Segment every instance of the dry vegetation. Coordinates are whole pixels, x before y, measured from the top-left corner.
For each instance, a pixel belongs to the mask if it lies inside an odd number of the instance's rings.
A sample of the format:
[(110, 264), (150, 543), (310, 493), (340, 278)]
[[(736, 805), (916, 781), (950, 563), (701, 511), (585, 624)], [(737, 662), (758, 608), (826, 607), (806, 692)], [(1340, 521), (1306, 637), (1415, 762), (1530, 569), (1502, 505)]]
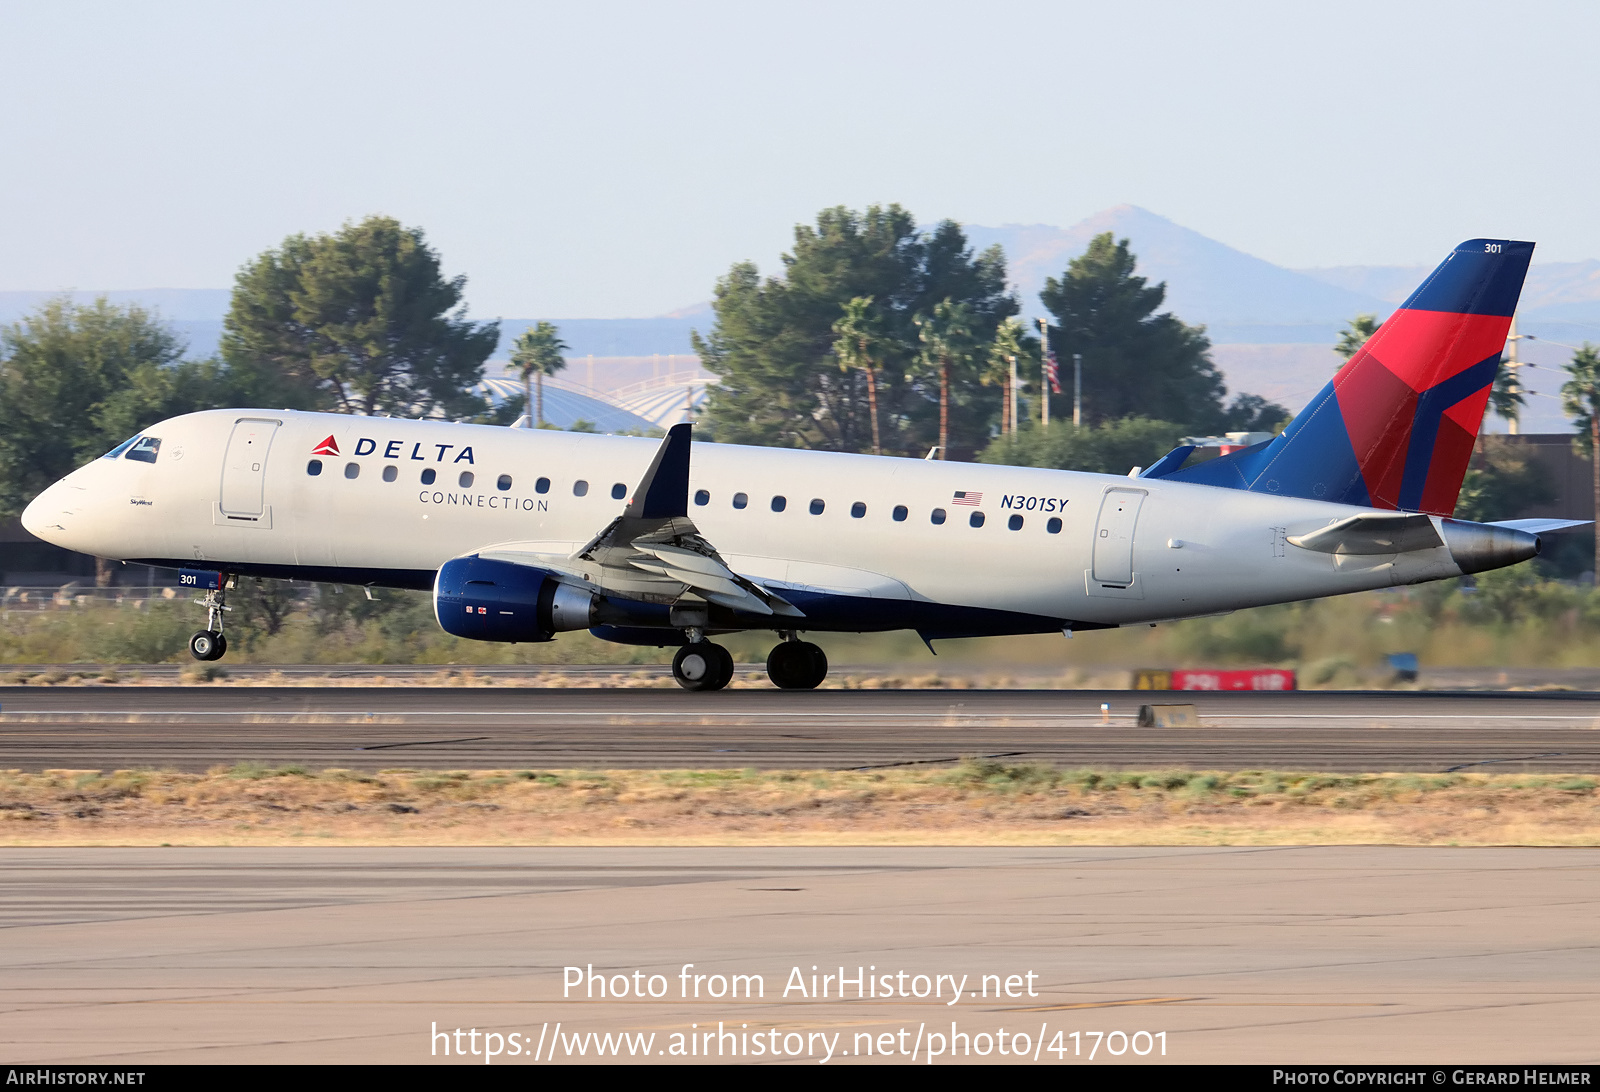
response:
[(164, 844), (558, 845), (953, 844), (1303, 844), (1600, 845), (1600, 803), (1595, 778), (1558, 775), (1224, 773), (1175, 771), (1113, 772), (969, 761), (956, 766), (853, 771), (767, 772), (748, 770), (426, 772), (399, 768), (372, 773), (243, 764), (199, 774), (153, 771), (0, 772), (0, 845)]

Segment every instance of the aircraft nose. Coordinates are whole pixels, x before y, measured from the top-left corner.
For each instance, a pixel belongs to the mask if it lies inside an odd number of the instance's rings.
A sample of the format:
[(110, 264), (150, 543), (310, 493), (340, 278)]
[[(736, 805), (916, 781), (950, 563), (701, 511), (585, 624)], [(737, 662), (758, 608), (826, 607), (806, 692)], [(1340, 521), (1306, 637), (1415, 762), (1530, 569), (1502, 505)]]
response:
[(55, 545), (71, 548), (65, 541), (70, 514), (64, 483), (59, 481), (42, 491), (21, 513), (20, 520), (24, 529), (37, 538)]
[(38, 496), (25, 507), (20, 517), (20, 521), (25, 530), (37, 538), (43, 538), (42, 530), (45, 519), (44, 513), (48, 505), (48, 497), (54, 490), (56, 486), (51, 486)]

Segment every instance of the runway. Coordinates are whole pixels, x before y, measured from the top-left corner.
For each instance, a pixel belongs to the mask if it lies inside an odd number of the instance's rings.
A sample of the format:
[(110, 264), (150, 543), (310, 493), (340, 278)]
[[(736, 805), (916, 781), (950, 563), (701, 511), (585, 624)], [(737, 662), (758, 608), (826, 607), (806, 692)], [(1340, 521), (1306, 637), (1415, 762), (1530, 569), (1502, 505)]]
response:
[[(13, 1064), (484, 1062), (485, 1031), (500, 1036), (500, 1065), (549, 1061), (607, 1061), (602, 1033), (656, 1036), (635, 1061), (773, 1061), (750, 1048), (754, 1036), (781, 1047), (779, 1060), (812, 1064), (930, 1061), (948, 1060), (1086, 1065), (1176, 1062), (1484, 1064), (1595, 1062), (1600, 995), (1600, 850), (1320, 848), (845, 849), (0, 849), (0, 1052)], [(569, 966), (646, 985), (660, 974), (661, 997), (587, 996), (592, 986), (564, 990)], [(839, 970), (889, 976), (888, 995), (838, 997)], [(717, 1028), (700, 1057), (672, 1057), (671, 1044)], [(732, 975), (760, 976), (760, 994), (728, 997)], [(814, 966), (828, 996), (811, 996)], [(696, 973), (700, 996), (681, 996)]]
[[(1120, 768), (1285, 769), (1341, 771), (1600, 771), (1600, 694), (1567, 692), (1505, 693), (1364, 692), (1208, 693), (1013, 690), (823, 691), (730, 690), (710, 695), (658, 689), (287, 687), (0, 687), (0, 767), (28, 770), (156, 767), (197, 770), (247, 761), (326, 768), (564, 768), (693, 767), (848, 768), (948, 762), (967, 756), (992, 756), (1012, 761)], [(1150, 701), (1194, 702), (1202, 727), (1167, 730), (1135, 727), (1137, 706)]]

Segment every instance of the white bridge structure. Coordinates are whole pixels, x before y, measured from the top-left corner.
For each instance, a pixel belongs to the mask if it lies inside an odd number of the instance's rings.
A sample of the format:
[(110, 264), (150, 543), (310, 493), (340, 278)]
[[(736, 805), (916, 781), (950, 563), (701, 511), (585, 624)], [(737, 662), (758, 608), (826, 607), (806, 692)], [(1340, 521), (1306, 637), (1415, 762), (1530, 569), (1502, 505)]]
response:
[[(649, 377), (616, 383), (652, 363), (651, 358), (571, 358), (568, 372), (544, 379), (544, 419), (550, 424), (567, 430), (580, 421), (587, 421), (602, 433), (646, 433), (693, 420), (714, 377), (702, 370), (697, 357), (676, 356), (656, 359)], [(507, 367), (507, 373), (486, 378), (481, 387), (495, 403), (523, 394), (523, 381)], [(606, 373), (611, 373), (612, 383), (606, 383)]]

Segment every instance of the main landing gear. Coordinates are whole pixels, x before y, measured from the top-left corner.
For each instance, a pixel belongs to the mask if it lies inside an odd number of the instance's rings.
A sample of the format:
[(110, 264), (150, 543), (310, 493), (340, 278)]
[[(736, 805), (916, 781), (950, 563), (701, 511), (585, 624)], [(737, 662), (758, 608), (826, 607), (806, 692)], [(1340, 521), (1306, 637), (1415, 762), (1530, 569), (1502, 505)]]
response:
[[(681, 647), (674, 657), (672, 668), (674, 679), (684, 689), (694, 691), (716, 691), (728, 686), (734, 672), (733, 659), (726, 649), (704, 639), (701, 631), (692, 629), (688, 631), (689, 642)], [(798, 640), (792, 633), (787, 633), (783, 642), (774, 648), (767, 658), (767, 671), (770, 679), (779, 689), (794, 690), (814, 689), (822, 683), (828, 673), (828, 662), (822, 649), (814, 644)]]
[(232, 578), (224, 576), (221, 582), (222, 588), (209, 590), (204, 598), (194, 601), (208, 609), (207, 628), (192, 635), (189, 641), (189, 652), (198, 661), (214, 661), (220, 659), (227, 651), (227, 640), (223, 633), (223, 613), (231, 609), (225, 605), (226, 590), (232, 583)]
[(681, 647), (674, 657), (672, 667), (674, 678), (682, 688), (693, 691), (711, 691), (723, 689), (733, 678), (734, 664), (731, 654), (723, 647), (699, 638)]
[(826, 657), (821, 647), (811, 643), (800, 641), (791, 634), (768, 654), (767, 671), (770, 679), (778, 688), (788, 690), (815, 689), (825, 678), (829, 669)]

